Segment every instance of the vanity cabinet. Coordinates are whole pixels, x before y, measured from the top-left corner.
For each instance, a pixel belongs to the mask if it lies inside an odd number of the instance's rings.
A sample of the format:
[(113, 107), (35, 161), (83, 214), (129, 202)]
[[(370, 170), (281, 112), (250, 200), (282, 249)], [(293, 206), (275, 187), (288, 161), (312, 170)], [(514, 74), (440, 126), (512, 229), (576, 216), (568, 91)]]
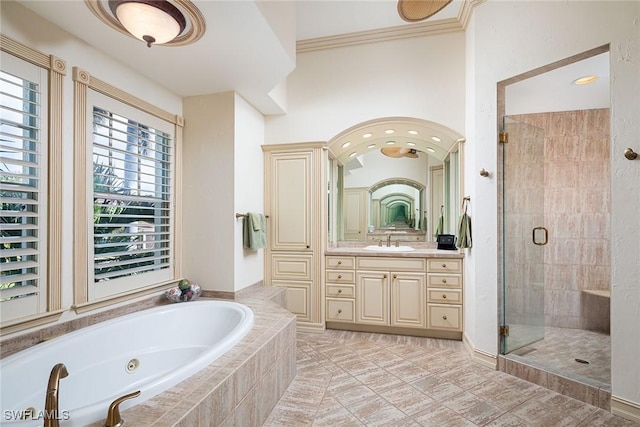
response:
[(268, 217), (267, 224), (267, 246), (265, 250), (265, 286), (286, 287), (288, 310), (297, 315), (297, 325), (299, 330), (313, 332), (324, 330), (324, 289), (321, 285), (325, 280), (324, 255), (327, 226), (323, 213), (327, 211), (326, 190), (326, 171), (327, 155), (323, 143), (266, 145), (262, 146), (265, 156), (265, 213)]
[(462, 259), (451, 258), (354, 256), (326, 255), (326, 320), (331, 328), (380, 332), (399, 333), (461, 339), (462, 325)]
[(451, 259), (440, 258), (436, 259), (429, 259), (427, 263), (427, 310), (428, 328), (432, 329), (448, 331), (462, 331), (463, 327), (463, 292), (462, 259)]

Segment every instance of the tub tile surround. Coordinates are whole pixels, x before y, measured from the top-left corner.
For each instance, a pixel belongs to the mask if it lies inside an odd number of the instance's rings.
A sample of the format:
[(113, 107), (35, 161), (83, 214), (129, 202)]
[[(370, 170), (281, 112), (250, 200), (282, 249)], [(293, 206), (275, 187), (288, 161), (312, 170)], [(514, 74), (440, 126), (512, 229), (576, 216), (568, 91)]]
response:
[[(262, 425), (293, 379), (296, 375), (296, 317), (283, 308), (286, 297), (284, 290), (280, 288), (263, 287), (262, 282), (231, 295), (232, 299), (251, 308), (254, 314), (254, 326), (243, 340), (210, 365), (174, 387), (134, 407), (120, 411), (126, 424), (139, 427), (152, 426), (243, 426)], [(46, 338), (53, 337), (112, 318), (160, 305), (170, 304), (162, 294), (135, 303), (87, 316), (2, 341), (2, 358), (41, 342)], [(201, 299), (210, 298), (218, 293), (204, 291)], [(90, 425), (90, 427), (103, 427), (104, 420)]]
[(316, 426), (392, 426), (396, 427), (429, 426), (580, 426), (609, 426), (640, 427), (637, 423), (613, 415), (608, 411), (561, 394), (503, 372), (475, 363), (460, 341), (358, 332), (328, 330), (323, 334), (297, 333), (297, 375), (265, 423), (265, 427)]

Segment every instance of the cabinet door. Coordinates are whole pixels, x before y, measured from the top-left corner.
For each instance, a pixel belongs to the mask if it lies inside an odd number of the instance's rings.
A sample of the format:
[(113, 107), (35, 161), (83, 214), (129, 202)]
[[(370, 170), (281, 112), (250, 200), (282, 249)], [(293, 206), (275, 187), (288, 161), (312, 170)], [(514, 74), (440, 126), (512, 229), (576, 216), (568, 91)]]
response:
[(411, 327), (422, 328), (426, 328), (426, 283), (425, 274), (413, 273), (397, 273), (391, 272), (391, 326)]
[(271, 251), (283, 250), (310, 251), (312, 246), (311, 237), (312, 212), (311, 208), (312, 200), (311, 174), (312, 160), (312, 151), (301, 151), (299, 152), (271, 153), (270, 201), (272, 216), (271, 220), (270, 241)]
[(311, 283), (286, 281), (282, 282), (274, 280), (272, 284), (275, 286), (286, 288), (287, 310), (297, 316), (298, 320), (303, 321), (311, 321)]
[(368, 272), (364, 271), (357, 273), (356, 292), (356, 323), (379, 325), (389, 325), (389, 280), (388, 273), (382, 272)]

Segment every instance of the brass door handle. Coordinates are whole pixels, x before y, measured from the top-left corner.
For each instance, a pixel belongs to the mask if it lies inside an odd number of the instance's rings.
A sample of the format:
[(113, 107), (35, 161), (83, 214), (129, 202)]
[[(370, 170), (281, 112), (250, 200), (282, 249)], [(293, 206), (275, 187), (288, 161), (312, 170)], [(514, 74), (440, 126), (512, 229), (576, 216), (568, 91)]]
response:
[[(542, 246), (547, 244), (548, 242), (548, 230), (544, 227), (540, 226), (538, 227), (534, 227), (532, 230), (532, 240), (535, 245)], [(536, 231), (537, 231), (542, 229), (543, 233), (543, 241), (539, 242), (536, 239)]]

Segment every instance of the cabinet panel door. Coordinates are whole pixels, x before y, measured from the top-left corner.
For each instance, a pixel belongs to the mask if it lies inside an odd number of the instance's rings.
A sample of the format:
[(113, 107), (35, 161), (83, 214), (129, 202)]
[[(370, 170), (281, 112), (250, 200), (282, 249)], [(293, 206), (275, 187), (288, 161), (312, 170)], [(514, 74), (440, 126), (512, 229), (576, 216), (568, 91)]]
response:
[(389, 305), (388, 301), (389, 289), (389, 282), (388, 273), (376, 272), (357, 272), (356, 295), (356, 322), (364, 324), (385, 325), (389, 325)]
[(311, 287), (311, 283), (297, 282), (283, 282), (273, 281), (273, 286), (286, 287), (287, 308), (290, 312), (297, 316), (298, 319), (304, 321), (311, 321), (311, 297), (310, 293)]
[(338, 299), (326, 298), (326, 320), (329, 321), (345, 322), (352, 323), (354, 320), (354, 299)]
[(420, 328), (426, 327), (426, 287), (425, 274), (397, 273), (391, 272), (391, 326), (413, 327)]
[(312, 164), (312, 151), (307, 151), (286, 153), (271, 153), (271, 193), (270, 197), (272, 217), (272, 226), (270, 232), (271, 250), (310, 250), (311, 246), (312, 202), (311, 170)]

